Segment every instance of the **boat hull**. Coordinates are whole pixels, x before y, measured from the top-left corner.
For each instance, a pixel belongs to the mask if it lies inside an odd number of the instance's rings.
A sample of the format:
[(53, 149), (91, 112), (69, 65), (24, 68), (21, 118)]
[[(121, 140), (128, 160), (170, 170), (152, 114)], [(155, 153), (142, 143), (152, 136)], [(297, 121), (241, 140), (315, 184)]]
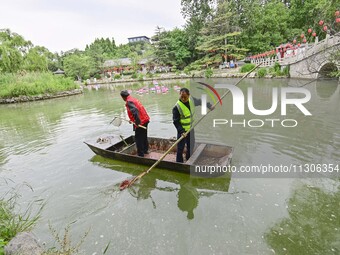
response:
[[(150, 153), (142, 157), (137, 156), (134, 136), (131, 136), (124, 139), (118, 136), (103, 135), (94, 141), (89, 141), (85, 142), (94, 153), (103, 157), (148, 166), (152, 166), (173, 144), (176, 140), (153, 137), (148, 137), (149, 145), (149, 149)], [(183, 163), (175, 162), (177, 149), (176, 146), (168, 154), (157, 166), (157, 168), (162, 168), (182, 173), (202, 175), (208, 175), (204, 177), (214, 177), (217, 175), (221, 175), (221, 173), (213, 174), (201, 173), (203, 172), (197, 173), (196, 170), (202, 166), (212, 166), (216, 165), (223, 166), (227, 166), (231, 164), (233, 148), (225, 145), (205, 143), (196, 143), (195, 149), (190, 159)]]

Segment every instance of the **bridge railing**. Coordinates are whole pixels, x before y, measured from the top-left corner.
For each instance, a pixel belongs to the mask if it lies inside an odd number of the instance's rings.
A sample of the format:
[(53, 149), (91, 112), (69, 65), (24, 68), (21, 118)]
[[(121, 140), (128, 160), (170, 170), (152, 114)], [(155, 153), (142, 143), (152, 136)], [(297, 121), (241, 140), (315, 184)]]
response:
[(295, 49), (290, 51), (290, 53), (286, 52), (283, 58), (279, 57), (279, 55), (275, 57), (265, 57), (253, 59), (252, 58), (251, 63), (256, 64), (256, 65), (262, 63), (262, 66), (267, 67), (274, 66), (275, 63), (278, 62), (282, 65), (286, 65), (300, 61), (311, 56), (320, 52), (321, 51), (333, 46), (340, 45), (340, 31), (336, 34), (331, 36), (328, 35), (324, 40), (311, 44), (306, 43), (303, 47), (299, 47)]
[(270, 67), (275, 65), (275, 63), (279, 61), (278, 58), (279, 57), (270, 57), (264, 58), (264, 57), (262, 58), (252, 59), (251, 62), (252, 63), (256, 65), (260, 64), (260, 63), (262, 64), (261, 67)]
[(281, 63), (285, 65), (297, 62), (310, 57), (318, 53), (327, 49), (328, 48), (333, 47), (340, 44), (340, 33), (338, 33), (332, 36), (328, 36), (323, 40), (316, 43), (308, 46), (304, 52), (301, 53), (303, 54), (298, 54), (295, 56), (284, 58)]

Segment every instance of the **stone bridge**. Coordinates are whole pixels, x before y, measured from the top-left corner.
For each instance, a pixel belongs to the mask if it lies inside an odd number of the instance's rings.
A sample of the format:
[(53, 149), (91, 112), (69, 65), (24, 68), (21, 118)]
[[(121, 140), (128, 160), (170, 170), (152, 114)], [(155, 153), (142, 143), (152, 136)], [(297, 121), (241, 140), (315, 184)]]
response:
[(290, 78), (296, 78), (315, 79), (319, 78), (326, 77), (330, 72), (339, 70), (340, 63), (335, 61), (335, 55), (340, 53), (340, 32), (332, 36), (328, 36), (323, 40), (317, 43), (311, 45), (299, 54), (288, 57), (282, 58), (279, 62), (282, 67), (289, 66), (290, 70)]
[(340, 62), (335, 60), (335, 54), (339, 59), (340, 49), (340, 32), (339, 32), (332, 36), (327, 35), (326, 39), (316, 43), (309, 44), (290, 55), (283, 58), (261, 58), (251, 62), (257, 64), (262, 63), (262, 66), (273, 66), (277, 61), (281, 66), (283, 68), (288, 66), (290, 71), (290, 78), (318, 79), (317, 78), (327, 77), (329, 73), (335, 71), (340, 70)]

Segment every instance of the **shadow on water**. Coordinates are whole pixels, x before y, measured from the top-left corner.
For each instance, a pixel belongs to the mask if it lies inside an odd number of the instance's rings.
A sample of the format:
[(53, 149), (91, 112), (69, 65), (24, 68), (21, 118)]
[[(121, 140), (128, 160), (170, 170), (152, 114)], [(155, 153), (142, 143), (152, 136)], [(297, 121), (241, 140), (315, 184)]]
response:
[(303, 184), (294, 191), (288, 202), (288, 217), (281, 220), (271, 227), (265, 235), (265, 239), (268, 244), (275, 252), (275, 254), (340, 254), (340, 213), (339, 209), (340, 205), (340, 186), (335, 183), (332, 185), (327, 185), (334, 188), (327, 190), (313, 185)]
[[(155, 210), (157, 206), (152, 196), (152, 191), (177, 193), (177, 205), (180, 210), (187, 213), (187, 218), (190, 220), (194, 218), (194, 210), (198, 207), (200, 198), (213, 196), (214, 194), (228, 193), (231, 177), (225, 176), (214, 178), (210, 178), (194, 177), (187, 174), (183, 174), (162, 169), (156, 168), (146, 176), (140, 179), (141, 180), (128, 189), (129, 194), (138, 200), (146, 200), (150, 199)], [(137, 175), (148, 168), (147, 167), (127, 163), (110, 159), (105, 159), (98, 155), (92, 157), (90, 161), (102, 167), (129, 174), (133, 176)], [(114, 186), (114, 192), (119, 192), (119, 183)]]

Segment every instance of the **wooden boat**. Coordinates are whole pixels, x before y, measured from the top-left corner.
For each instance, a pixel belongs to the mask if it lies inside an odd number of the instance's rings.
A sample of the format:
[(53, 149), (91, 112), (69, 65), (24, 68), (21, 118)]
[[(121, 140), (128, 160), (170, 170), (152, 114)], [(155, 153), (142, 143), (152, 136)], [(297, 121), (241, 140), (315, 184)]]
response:
[[(130, 136), (124, 139), (122, 136), (103, 135), (95, 140), (85, 142), (94, 153), (103, 157), (133, 163), (149, 166), (151, 166), (171, 147), (176, 140), (170, 139), (152, 137), (148, 137), (149, 145), (149, 154), (145, 154), (145, 157), (139, 157), (137, 154), (134, 136)], [(206, 172), (207, 168), (205, 166), (211, 167), (214, 166), (226, 167), (230, 165), (232, 158), (233, 148), (229, 146), (219, 144), (203, 143), (197, 142), (195, 145), (195, 149), (191, 157), (186, 162), (182, 163), (176, 162), (176, 155), (177, 145), (157, 166), (157, 168), (162, 168), (189, 174), (209, 177), (213, 177), (224, 174), (226, 172), (210, 173)]]

